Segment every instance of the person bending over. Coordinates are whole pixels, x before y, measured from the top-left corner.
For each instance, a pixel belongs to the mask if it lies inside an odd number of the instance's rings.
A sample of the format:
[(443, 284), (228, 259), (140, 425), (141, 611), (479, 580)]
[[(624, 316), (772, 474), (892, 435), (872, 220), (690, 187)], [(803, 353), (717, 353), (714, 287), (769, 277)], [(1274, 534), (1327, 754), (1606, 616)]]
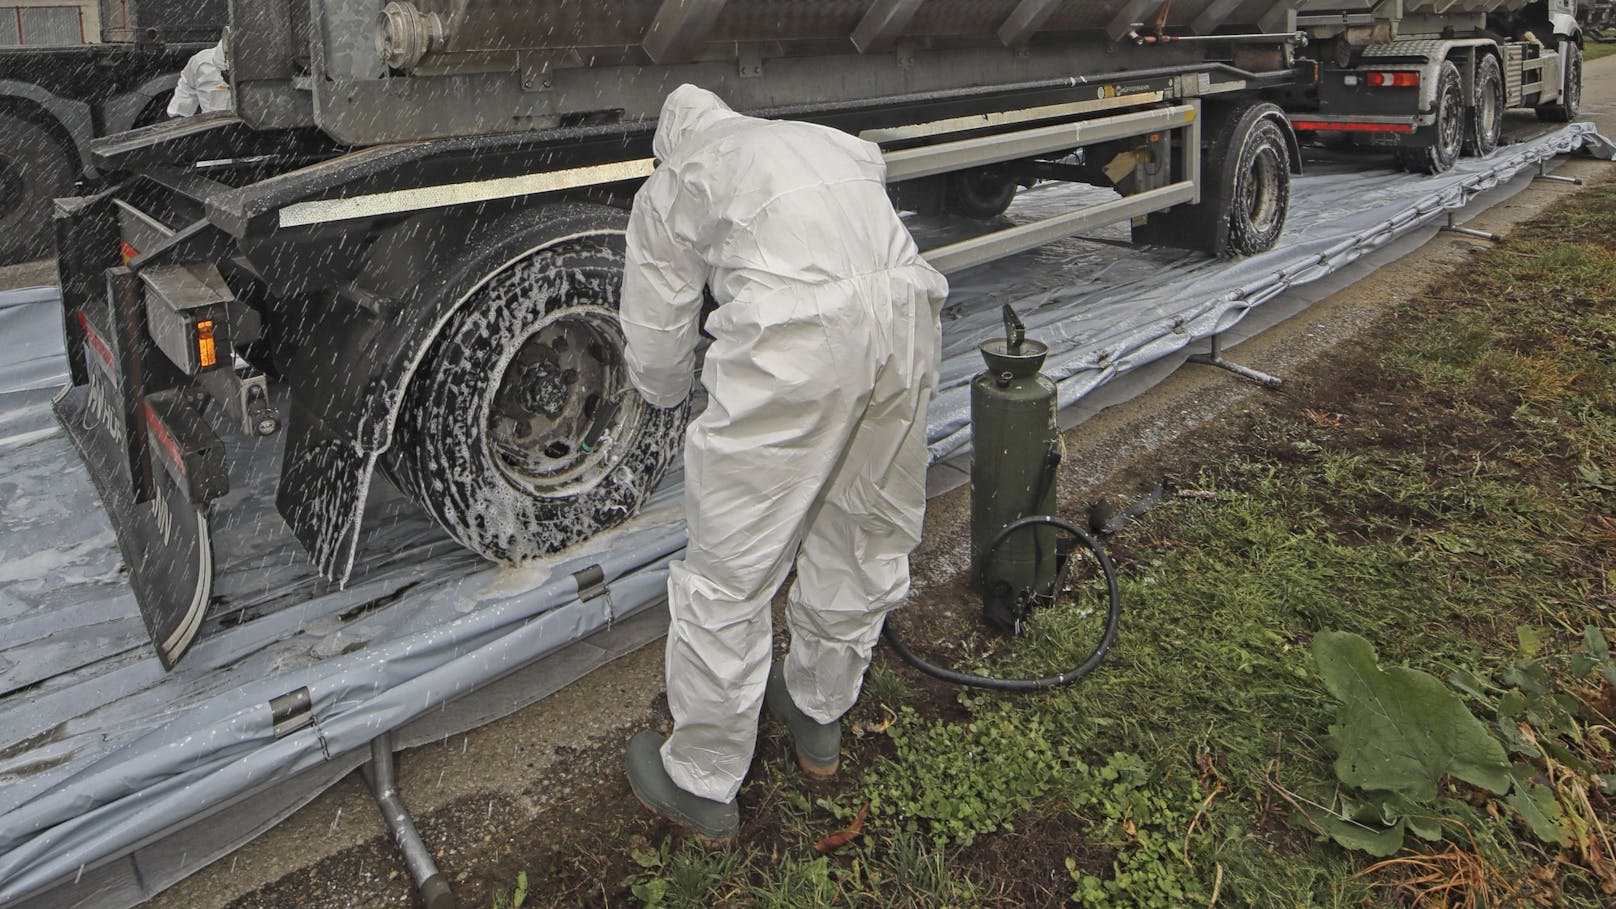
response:
[[(649, 729), (633, 737), (626, 758), (631, 788), (643, 804), (713, 842), (728, 842), (739, 830), (736, 797), (752, 758), (761, 703), (788, 723), (798, 764), (812, 777), (827, 778), (839, 768), (840, 719), (855, 702), (885, 615), (908, 595), (910, 554), (919, 542), (925, 498), (927, 408), (936, 387), (945, 279), (925, 262), (887, 197), (880, 148), (828, 127), (742, 116), (709, 91), (684, 84), (666, 98), (652, 145), (660, 164), (636, 195), (629, 226), (621, 311), (629, 379), (652, 406), (680, 407), (691, 390), (704, 287), (719, 304), (705, 325), (712, 338), (700, 375), (709, 403), (688, 429), (685, 445), (686, 555), (670, 565), (666, 681), (674, 728), (666, 740)], [(788, 595), (789, 655), (771, 670), (771, 599), (794, 563), (797, 577)]]

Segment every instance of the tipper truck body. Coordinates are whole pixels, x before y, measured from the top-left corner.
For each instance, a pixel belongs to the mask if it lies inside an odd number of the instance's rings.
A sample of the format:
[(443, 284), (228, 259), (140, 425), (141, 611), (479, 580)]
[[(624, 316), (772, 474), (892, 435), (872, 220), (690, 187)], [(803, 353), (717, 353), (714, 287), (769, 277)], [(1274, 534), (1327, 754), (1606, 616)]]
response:
[(161, 120), (177, 74), (192, 53), (216, 42), (228, 16), (225, 0), (0, 0), (0, 266), (50, 254), (53, 241), (49, 223), (54, 198), (71, 194), (77, 180), (95, 177), (88, 146), (96, 138)]
[[(654, 164), (649, 144), (662, 98), (685, 81), (714, 90), (742, 113), (816, 121), (880, 144), (898, 206), (982, 220), (982, 234), (924, 253), (945, 274), (1116, 222), (1132, 223), (1135, 239), (1239, 256), (1270, 248), (1281, 233), (1300, 153), (1281, 101), (1304, 101), (1317, 74), (1294, 4), (1269, 0), (633, 0), (586, 4), (553, 0), (231, 0), (231, 75), (236, 111), (144, 127), (99, 141), (91, 162), (107, 179), (93, 192), (59, 201), (55, 224), (72, 383), (57, 405), (110, 513), (158, 657), (169, 667), (189, 648), (212, 596), (211, 524), (232, 481), (223, 436), (281, 437), (276, 505), (320, 572), (341, 583), (350, 574), (370, 488), (382, 474), (462, 544), (492, 560), (517, 564), (607, 529), (635, 513), (675, 459), (688, 413), (647, 407), (626, 381), (616, 315), (628, 205)], [(1047, 179), (1098, 185), (1115, 191), (1053, 218), (1014, 225), (1000, 218), (1019, 187)]]

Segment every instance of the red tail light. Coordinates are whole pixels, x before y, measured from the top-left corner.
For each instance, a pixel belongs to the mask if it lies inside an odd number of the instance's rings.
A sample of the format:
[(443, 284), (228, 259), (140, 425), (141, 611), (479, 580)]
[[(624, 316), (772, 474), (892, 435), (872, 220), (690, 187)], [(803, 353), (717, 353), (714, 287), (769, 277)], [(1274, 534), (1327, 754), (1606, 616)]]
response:
[(1365, 83), (1371, 87), (1418, 87), (1420, 83), (1420, 73), (1416, 71), (1378, 71), (1365, 74)]

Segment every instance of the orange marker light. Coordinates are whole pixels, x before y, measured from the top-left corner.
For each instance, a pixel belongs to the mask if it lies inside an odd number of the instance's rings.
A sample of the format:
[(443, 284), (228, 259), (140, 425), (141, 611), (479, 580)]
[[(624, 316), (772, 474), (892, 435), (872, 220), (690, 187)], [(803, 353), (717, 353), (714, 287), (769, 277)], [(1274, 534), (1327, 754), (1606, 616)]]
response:
[(120, 241), (120, 251), (122, 264), (127, 265), (140, 254), (138, 251), (126, 241)]
[(214, 333), (214, 320), (200, 320), (195, 326), (197, 341), (197, 348), (200, 368), (208, 368), (217, 364), (217, 354)]

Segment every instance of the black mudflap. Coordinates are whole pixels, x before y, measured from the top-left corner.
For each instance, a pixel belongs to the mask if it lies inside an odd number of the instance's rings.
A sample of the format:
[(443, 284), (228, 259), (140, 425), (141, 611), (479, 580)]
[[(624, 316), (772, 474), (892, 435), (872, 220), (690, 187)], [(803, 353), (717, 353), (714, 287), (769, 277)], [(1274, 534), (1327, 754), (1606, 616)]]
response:
[(165, 469), (152, 470), (156, 493), (151, 502), (135, 503), (128, 479), (128, 469), (123, 459), (122, 422), (116, 415), (117, 399), (101, 372), (92, 367), (88, 384), (69, 388), (55, 400), (55, 411), (90, 473), (114, 529), (144, 621), (164, 669), (172, 669), (193, 643), (212, 594), (214, 569), (207, 506), (191, 504)]

